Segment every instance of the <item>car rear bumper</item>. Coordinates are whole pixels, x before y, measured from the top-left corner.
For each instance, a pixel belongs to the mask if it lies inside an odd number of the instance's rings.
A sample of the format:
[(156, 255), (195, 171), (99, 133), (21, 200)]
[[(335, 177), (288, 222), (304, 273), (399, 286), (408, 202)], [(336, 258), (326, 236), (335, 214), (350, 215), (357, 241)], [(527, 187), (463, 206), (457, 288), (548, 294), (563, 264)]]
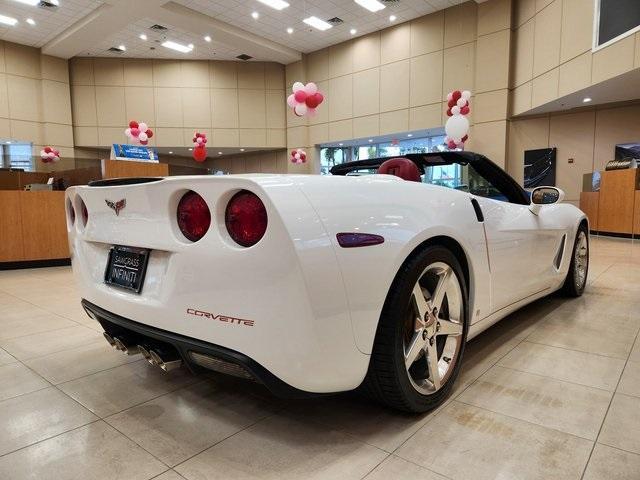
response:
[[(209, 370), (230, 374), (262, 383), (274, 395), (286, 398), (296, 398), (320, 395), (298, 389), (290, 385), (278, 378), (257, 362), (245, 355), (231, 349), (133, 321), (105, 310), (84, 299), (81, 303), (88, 315), (99, 322), (107, 333), (113, 337), (119, 337), (124, 336), (134, 343), (144, 344), (169, 345), (176, 350), (184, 363), (194, 372)], [(217, 368), (209, 368), (203, 365), (203, 361), (194, 361), (194, 358), (204, 358), (205, 356), (214, 360), (210, 364)]]

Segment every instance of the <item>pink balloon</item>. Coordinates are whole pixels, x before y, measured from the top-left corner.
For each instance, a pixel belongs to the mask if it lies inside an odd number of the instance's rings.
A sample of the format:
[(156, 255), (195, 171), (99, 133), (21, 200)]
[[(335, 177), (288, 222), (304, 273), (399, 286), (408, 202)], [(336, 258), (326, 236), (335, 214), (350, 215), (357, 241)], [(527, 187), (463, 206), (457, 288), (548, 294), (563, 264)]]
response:
[(199, 144), (203, 143), (203, 138), (201, 137), (197, 137), (196, 140), (197, 143)]
[(296, 105), (294, 110), (296, 114), (300, 116), (304, 116), (307, 112), (308, 109), (307, 108), (306, 104), (302, 103), (298, 103), (300, 104)]
[(305, 101), (307, 97), (307, 93), (303, 90), (297, 90), (294, 95), (296, 102), (300, 103), (305, 102)]
[(140, 132), (146, 132), (148, 128), (147, 124), (143, 122), (140, 122), (138, 128)]
[(319, 105), (323, 102), (324, 98), (323, 94), (319, 92), (316, 92), (315, 95), (316, 101), (318, 105)]
[(461, 108), (467, 105), (467, 101), (465, 99), (461, 98), (457, 100), (457, 106)]
[(316, 116), (317, 115), (317, 111), (316, 108), (313, 108), (307, 107), (307, 116), (312, 117)]
[(136, 138), (138, 137), (140, 132), (139, 128), (131, 128), (130, 131), (131, 136)]
[(305, 88), (305, 92), (310, 96), (315, 94), (318, 90), (318, 89), (317, 85), (313, 82), (310, 82), (306, 84)]
[(294, 108), (296, 104), (295, 96), (294, 94), (290, 94), (287, 99), (287, 103), (290, 108)]
[(141, 131), (138, 137), (138, 138), (141, 142), (143, 141), (147, 141), (148, 139), (148, 137), (146, 133)]

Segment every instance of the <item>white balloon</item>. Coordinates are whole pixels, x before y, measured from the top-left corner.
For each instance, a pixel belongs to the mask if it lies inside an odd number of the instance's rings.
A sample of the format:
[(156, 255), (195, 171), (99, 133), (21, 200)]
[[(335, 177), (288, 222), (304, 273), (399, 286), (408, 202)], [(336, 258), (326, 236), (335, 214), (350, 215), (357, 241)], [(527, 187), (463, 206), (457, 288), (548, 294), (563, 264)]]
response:
[(305, 92), (306, 92), (308, 96), (313, 95), (318, 91), (318, 89), (317, 85), (313, 82), (309, 82), (305, 87)]
[(142, 122), (140, 124), (139, 122), (139, 127), (138, 127), (140, 132), (146, 132), (148, 129), (148, 127), (146, 123)]
[(454, 115), (459, 115), (461, 110), (459, 106), (455, 106), (451, 108), (451, 113)]
[(294, 108), (295, 107), (297, 103), (295, 99), (295, 95), (294, 94), (290, 94), (287, 99), (287, 104), (290, 108)]
[(446, 99), (447, 97), (447, 101), (451, 101), (453, 98), (453, 96), (451, 92), (449, 94), (448, 92)]
[(305, 87), (303, 83), (301, 82), (295, 82), (293, 85), (292, 90), (294, 93), (298, 91), (299, 90), (303, 90)]
[(297, 115), (304, 116), (307, 112), (307, 107), (305, 103), (300, 103), (295, 106), (295, 111)]
[(467, 101), (469, 100), (471, 96), (471, 92), (467, 90), (465, 90), (461, 92), (461, 98)]
[(131, 137), (131, 130), (132, 129), (128, 128), (124, 130), (126, 131), (124, 132), (127, 137)]
[(465, 116), (457, 114), (459, 115), (454, 115), (447, 120), (445, 127), (445, 131), (448, 136), (456, 141), (458, 141), (468, 133), (469, 129), (469, 122)]
[(296, 160), (300, 160), (301, 156), (300, 153), (296, 153), (294, 156), (294, 157)]
[(141, 132), (138, 137), (138, 138), (141, 142), (144, 141), (148, 140), (148, 136), (145, 132)]
[(461, 108), (465, 106), (467, 102), (468, 101), (460, 97), (457, 102), (457, 106)]

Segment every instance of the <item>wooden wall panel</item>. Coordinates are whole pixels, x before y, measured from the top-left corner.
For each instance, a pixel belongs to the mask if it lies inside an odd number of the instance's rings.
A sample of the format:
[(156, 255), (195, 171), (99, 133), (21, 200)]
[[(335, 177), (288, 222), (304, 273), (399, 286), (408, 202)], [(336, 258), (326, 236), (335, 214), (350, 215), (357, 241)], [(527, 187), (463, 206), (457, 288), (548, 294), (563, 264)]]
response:
[(634, 219), (633, 232), (635, 236), (640, 236), (640, 190), (636, 190), (635, 193)]
[(631, 234), (633, 227), (633, 222), (637, 168), (629, 170), (621, 170), (605, 171), (601, 172), (601, 182), (598, 211), (598, 230), (604, 232)]
[(7, 190), (9, 191), (0, 191), (0, 204), (2, 207), (2, 213), (0, 216), (0, 261), (19, 261), (24, 259), (22, 228), (22, 220), (20, 204), (20, 194), (23, 192)]
[(588, 219), (589, 223), (589, 227), (591, 231), (598, 231), (598, 218), (599, 192), (580, 192), (580, 208), (586, 215)]
[(31, 192), (20, 192), (20, 209), (22, 216), (22, 231), (24, 254), (24, 260), (38, 260), (68, 258), (69, 254), (67, 239), (66, 223), (64, 202), (65, 198), (64, 192), (56, 191), (35, 191)]
[(169, 176), (168, 164), (160, 163), (154, 163), (130, 161), (112, 160), (102, 159), (102, 179), (114, 178), (141, 177)]

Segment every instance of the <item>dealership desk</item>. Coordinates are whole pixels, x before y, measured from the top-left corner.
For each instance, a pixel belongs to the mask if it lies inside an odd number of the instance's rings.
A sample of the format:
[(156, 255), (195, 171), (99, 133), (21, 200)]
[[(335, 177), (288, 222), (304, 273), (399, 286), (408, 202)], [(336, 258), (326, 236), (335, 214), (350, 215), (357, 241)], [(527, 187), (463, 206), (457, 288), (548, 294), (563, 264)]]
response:
[[(70, 253), (68, 248), (65, 203), (65, 193), (61, 191), (26, 191), (22, 190), (27, 181), (23, 178), (29, 177), (28, 182), (46, 183), (50, 175), (56, 177), (63, 172), (48, 173), (44, 172), (14, 172), (2, 171), (0, 175), (0, 269), (21, 268), (35, 266), (68, 264)], [(102, 172), (92, 172), (92, 179), (143, 176), (168, 176), (168, 164), (103, 160), (101, 166)], [(79, 170), (65, 171), (65, 178), (86, 176), (87, 172)], [(87, 183), (86, 179), (77, 183)]]
[(580, 199), (580, 207), (588, 217), (590, 224), (590, 230), (595, 233), (608, 234), (625, 237), (640, 236), (640, 178), (639, 169), (627, 169), (623, 170), (601, 171), (600, 190), (596, 192), (581, 192)]

